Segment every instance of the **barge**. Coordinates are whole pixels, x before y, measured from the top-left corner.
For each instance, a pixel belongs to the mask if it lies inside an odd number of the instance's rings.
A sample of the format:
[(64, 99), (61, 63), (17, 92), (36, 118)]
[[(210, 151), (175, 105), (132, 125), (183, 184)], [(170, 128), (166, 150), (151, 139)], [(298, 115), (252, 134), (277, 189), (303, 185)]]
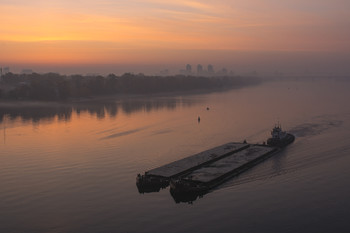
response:
[(203, 195), (211, 189), (226, 181), (227, 179), (237, 175), (252, 167), (270, 156), (280, 148), (263, 145), (252, 144), (243, 150), (209, 164), (186, 175), (181, 177), (180, 179), (172, 179), (170, 182), (170, 191), (175, 200), (183, 201), (184, 198), (190, 198), (191, 196), (195, 197), (199, 195)]
[(191, 201), (206, 193), (211, 189), (219, 185), (228, 179), (239, 174), (261, 162), (291, 143), (296, 139), (293, 135), (281, 130), (282, 128), (278, 123), (271, 132), (271, 138), (267, 139), (267, 144), (247, 144), (245, 140), (243, 143), (236, 143), (232, 142), (220, 146), (165, 165), (148, 171), (144, 175), (138, 174), (136, 178), (136, 184), (140, 193), (158, 191), (162, 188), (167, 187), (170, 183), (170, 191), (176, 202), (183, 201)]
[(151, 170), (147, 171), (144, 175), (138, 174), (136, 178), (136, 183), (139, 193), (152, 192), (160, 191), (159, 190), (168, 186), (171, 179), (177, 178), (209, 164), (245, 149), (249, 147), (249, 144), (243, 143), (239, 143), (232, 142), (210, 149), (188, 157), (179, 160)]
[(228, 179), (239, 174), (261, 162), (261, 161), (266, 159), (276, 152), (280, 151), (284, 147), (293, 142), (295, 139), (294, 135), (288, 133), (282, 130), (281, 125), (277, 124), (271, 132), (271, 137), (267, 141), (267, 145), (252, 144), (240, 151), (195, 170), (188, 174), (177, 179), (172, 179), (170, 183), (170, 192), (176, 202), (185, 201), (194, 201), (197, 197), (206, 193), (211, 189), (219, 185)]

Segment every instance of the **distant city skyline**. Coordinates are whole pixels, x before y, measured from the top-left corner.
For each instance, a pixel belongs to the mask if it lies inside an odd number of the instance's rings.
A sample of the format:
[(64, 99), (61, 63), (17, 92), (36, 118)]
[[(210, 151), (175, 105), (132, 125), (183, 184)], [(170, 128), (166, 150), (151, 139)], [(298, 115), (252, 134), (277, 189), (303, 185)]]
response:
[[(316, 54), (306, 56), (296, 62), (297, 57), (293, 56), (278, 60), (276, 54), (270, 55), (269, 59), (264, 60), (265, 54), (260, 54), (255, 60), (251, 58), (251, 62), (246, 62), (249, 58), (245, 57), (241, 60), (234, 60), (234, 63), (230, 65), (229, 63), (212, 65), (215, 73), (219, 74), (224, 67), (228, 73), (236, 75), (247, 75), (254, 74), (270, 76), (281, 75), (301, 76), (316, 75), (326, 76), (331, 75), (349, 76), (350, 72), (350, 67), (347, 62), (350, 60), (350, 56), (346, 56), (336, 57), (337, 54), (330, 56), (328, 61)], [(28, 64), (12, 64), (4, 63), (0, 64), (3, 69), (3, 75), (5, 71), (16, 73), (23, 73), (23, 70), (30, 70), (36, 73), (57, 73), (69, 75), (76, 74), (86, 75), (93, 74), (107, 75), (112, 73), (117, 75), (121, 75), (125, 73), (143, 73), (147, 75), (163, 75), (186, 74), (197, 74), (197, 62), (190, 64), (132, 64), (80, 64), (64, 65), (60, 64), (56, 65)], [(186, 65), (191, 65), (191, 72), (186, 71)], [(206, 67), (205, 71), (207, 72), (209, 63), (201, 63)], [(284, 62), (289, 60), (292, 62)], [(271, 59), (275, 57), (276, 60)]]

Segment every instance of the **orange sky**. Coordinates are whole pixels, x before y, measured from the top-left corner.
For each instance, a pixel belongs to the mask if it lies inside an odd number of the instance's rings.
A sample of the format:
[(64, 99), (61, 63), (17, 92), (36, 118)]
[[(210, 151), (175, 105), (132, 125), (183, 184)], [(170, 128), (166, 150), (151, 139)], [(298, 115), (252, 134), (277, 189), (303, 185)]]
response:
[(350, 10), (350, 2), (346, 0), (311, 0), (307, 1), (295, 0), (278, 1), (274, 0), (231, 1), (227, 0), (209, 1), (192, 1), (182, 0), (174, 2), (159, 0), (104, 0), (100, 1), (36, 0), (31, 1), (17, 0), (1, 0), (0, 5), (0, 17), (1, 27), (0, 34), (1, 64), (88, 64), (134, 64), (179, 63), (183, 57), (191, 57), (193, 61), (213, 57), (204, 53), (196, 58), (191, 51), (304, 51), (350, 52), (350, 18), (347, 14)]

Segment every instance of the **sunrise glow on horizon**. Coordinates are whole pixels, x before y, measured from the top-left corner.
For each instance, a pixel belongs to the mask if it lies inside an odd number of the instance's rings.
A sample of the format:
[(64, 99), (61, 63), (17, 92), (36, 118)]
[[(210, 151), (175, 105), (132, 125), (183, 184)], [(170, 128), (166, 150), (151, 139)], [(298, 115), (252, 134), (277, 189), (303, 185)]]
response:
[(174, 2), (160, 0), (128, 1), (123, 0), (83, 1), (53, 0), (49, 1), (35, 0), (31, 1), (15, 0), (1, 0), (0, 4), (1, 14), (0, 47), (1, 51), (0, 63), (8, 64), (134, 64), (181, 63), (184, 56), (193, 60), (190, 61), (213, 58), (213, 53), (207, 53), (203, 51), (251, 51), (285, 51), (290, 52), (301, 51), (341, 53), (350, 53), (350, 20), (348, 16), (350, 2), (345, 0), (303, 1), (298, 0), (278, 1), (274, 0), (256, 1), (237, 1), (219, 0), (214, 2), (205, 0), (198, 1), (182, 0)]

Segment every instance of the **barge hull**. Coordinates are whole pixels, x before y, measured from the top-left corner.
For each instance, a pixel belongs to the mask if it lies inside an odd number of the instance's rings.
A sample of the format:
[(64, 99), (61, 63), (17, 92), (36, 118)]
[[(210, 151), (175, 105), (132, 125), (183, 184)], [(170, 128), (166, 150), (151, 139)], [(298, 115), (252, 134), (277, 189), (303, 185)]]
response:
[(178, 180), (172, 180), (170, 186), (171, 184), (171, 190), (170, 190), (172, 194), (181, 193), (182, 195), (188, 193), (200, 193), (205, 192), (226, 181), (226, 180), (243, 172), (257, 164), (263, 160), (266, 159), (279, 150), (278, 148), (274, 147), (258, 145), (250, 145), (248, 148), (217, 161), (212, 163), (209, 165), (201, 168), (190, 173)]
[(167, 187), (171, 178), (175, 178), (189, 173), (204, 166), (226, 157), (245, 149), (249, 147), (249, 145), (245, 143), (237, 143), (231, 142), (199, 153), (165, 165), (148, 171), (143, 175), (138, 174), (136, 178), (136, 185), (140, 193), (158, 191), (162, 188)]

